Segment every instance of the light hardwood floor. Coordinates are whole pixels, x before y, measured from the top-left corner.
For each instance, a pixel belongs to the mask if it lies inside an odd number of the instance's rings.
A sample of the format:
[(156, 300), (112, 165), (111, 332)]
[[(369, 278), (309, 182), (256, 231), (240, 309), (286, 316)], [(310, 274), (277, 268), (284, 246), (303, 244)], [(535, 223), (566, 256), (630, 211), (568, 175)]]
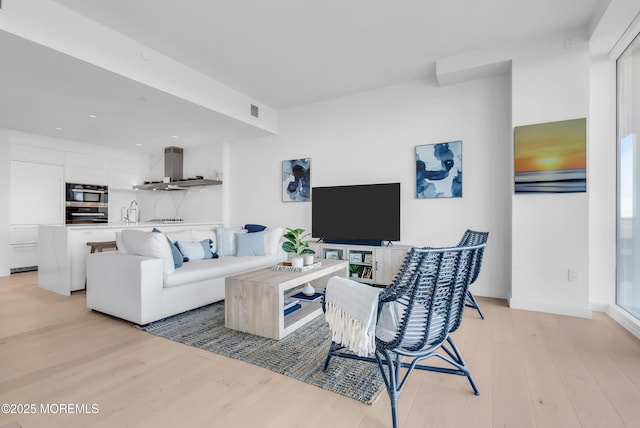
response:
[[(38, 288), (36, 273), (24, 273), (0, 278), (0, 403), (36, 404), (36, 414), (0, 414), (0, 426), (18, 427), (227, 427), (382, 428), (391, 426), (389, 404), (386, 392), (372, 407), (242, 362), (152, 336), (123, 321), (87, 310), (83, 291), (66, 298)], [(640, 427), (640, 341), (606, 316), (596, 312), (591, 320), (508, 309), (504, 300), (479, 299), (487, 319), (483, 322), (474, 311), (467, 310), (461, 328), (454, 336), (480, 388), (481, 396), (474, 396), (465, 378), (428, 372), (414, 372), (400, 398), (400, 424), (402, 428), (500, 427), (504, 428)], [(59, 409), (65, 403), (84, 405), (98, 413), (66, 414)], [(40, 407), (50, 405), (48, 414)]]

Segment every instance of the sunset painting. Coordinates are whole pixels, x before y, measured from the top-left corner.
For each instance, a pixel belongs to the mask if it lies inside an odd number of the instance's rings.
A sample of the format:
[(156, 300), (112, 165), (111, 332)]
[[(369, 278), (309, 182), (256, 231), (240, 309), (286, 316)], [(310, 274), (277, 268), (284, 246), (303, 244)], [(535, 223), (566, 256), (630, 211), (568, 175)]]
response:
[(514, 131), (515, 183), (515, 193), (563, 193), (586, 192), (586, 118), (516, 127)]

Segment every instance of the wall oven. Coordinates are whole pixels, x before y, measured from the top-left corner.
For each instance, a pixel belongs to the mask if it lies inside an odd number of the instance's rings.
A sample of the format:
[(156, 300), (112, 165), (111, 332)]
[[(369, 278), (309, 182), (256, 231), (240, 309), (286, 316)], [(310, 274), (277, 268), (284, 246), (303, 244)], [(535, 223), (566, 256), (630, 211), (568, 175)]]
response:
[(66, 206), (65, 220), (66, 224), (93, 224), (108, 223), (108, 186), (71, 183), (66, 183), (66, 195), (65, 208)]

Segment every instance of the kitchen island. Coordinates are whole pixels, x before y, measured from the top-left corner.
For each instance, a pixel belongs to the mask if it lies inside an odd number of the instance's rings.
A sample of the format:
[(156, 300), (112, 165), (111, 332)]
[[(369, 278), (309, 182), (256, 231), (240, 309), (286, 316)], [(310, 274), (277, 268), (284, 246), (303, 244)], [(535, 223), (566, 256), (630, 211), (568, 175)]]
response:
[(39, 225), (38, 230), (39, 241), (38, 246), (38, 283), (39, 287), (67, 296), (72, 292), (84, 289), (86, 282), (86, 257), (91, 250), (86, 242), (115, 241), (115, 233), (127, 229), (150, 231), (155, 227), (164, 232), (192, 229), (210, 230), (217, 226), (221, 226), (221, 223), (181, 223), (147, 223), (127, 224), (117, 223), (101, 225), (85, 225), (81, 224), (67, 225)]

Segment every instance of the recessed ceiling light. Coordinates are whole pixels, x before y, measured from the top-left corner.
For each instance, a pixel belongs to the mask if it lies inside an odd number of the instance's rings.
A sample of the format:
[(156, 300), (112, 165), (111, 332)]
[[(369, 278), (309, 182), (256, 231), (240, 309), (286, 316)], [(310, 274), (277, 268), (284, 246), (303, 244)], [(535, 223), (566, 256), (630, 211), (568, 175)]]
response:
[(63, 130), (63, 128), (61, 127), (56, 127), (55, 129), (59, 131)]
[(172, 138), (176, 139), (179, 138), (177, 135), (173, 135)]
[(140, 143), (136, 143), (136, 146), (142, 146), (142, 144)]
[(97, 119), (98, 117), (97, 115), (93, 114), (89, 114), (88, 117), (93, 119)]

